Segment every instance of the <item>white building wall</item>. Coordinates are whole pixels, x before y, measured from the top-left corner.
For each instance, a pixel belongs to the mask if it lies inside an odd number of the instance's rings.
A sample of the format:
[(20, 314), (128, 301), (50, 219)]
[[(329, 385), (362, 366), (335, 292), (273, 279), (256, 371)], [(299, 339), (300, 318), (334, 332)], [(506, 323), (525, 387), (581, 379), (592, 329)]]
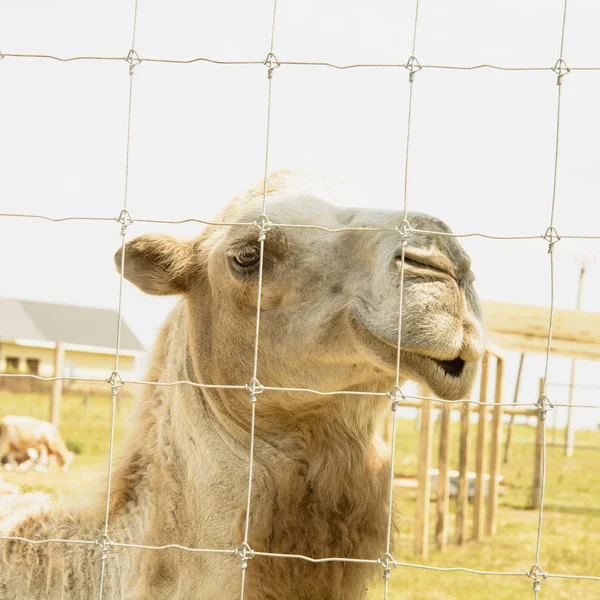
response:
[[(65, 352), (65, 369), (64, 376), (97, 379), (105, 379), (110, 376), (114, 368), (114, 355), (95, 351), (76, 350), (67, 348)], [(31, 345), (24, 345), (12, 342), (0, 342), (0, 373), (7, 372), (7, 358), (19, 358), (19, 366), (18, 373), (24, 374), (28, 372), (27, 359), (39, 359), (39, 377), (54, 377), (54, 348), (42, 347)], [(135, 366), (136, 356), (120, 355), (119, 362), (119, 373), (123, 379), (137, 379)]]

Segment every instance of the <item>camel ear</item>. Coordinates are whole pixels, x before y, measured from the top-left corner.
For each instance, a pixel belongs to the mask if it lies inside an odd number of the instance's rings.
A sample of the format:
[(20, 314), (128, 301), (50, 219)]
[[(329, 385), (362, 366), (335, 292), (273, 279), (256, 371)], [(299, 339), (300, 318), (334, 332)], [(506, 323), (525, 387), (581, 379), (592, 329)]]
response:
[[(164, 235), (144, 234), (126, 243), (124, 249), (125, 258), (123, 276), (129, 281), (146, 293), (156, 295), (182, 294), (189, 291), (191, 279), (196, 272), (200, 270), (200, 264), (195, 252), (193, 241), (183, 241)], [(118, 249), (114, 258), (117, 271), (121, 273), (122, 257), (122, 250)]]

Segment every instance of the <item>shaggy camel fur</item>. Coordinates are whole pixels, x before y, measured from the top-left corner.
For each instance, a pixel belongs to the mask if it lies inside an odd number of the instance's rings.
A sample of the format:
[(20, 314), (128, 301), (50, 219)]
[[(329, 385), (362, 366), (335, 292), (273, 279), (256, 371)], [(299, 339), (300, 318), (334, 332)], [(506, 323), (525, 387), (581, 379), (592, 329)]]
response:
[[(318, 229), (273, 228), (266, 235), (258, 375), (263, 386), (385, 392), (393, 389), (398, 325), (400, 236), (394, 231), (328, 233)], [(316, 557), (379, 558), (385, 553), (389, 461), (375, 435), (376, 421), (391, 402), (384, 396), (319, 396), (305, 392), (266, 391), (258, 395), (249, 545), (255, 551), (301, 554)], [(112, 541), (159, 545), (176, 543), (195, 548), (236, 549), (241, 545), (245, 520), (251, 407), (248, 391), (179, 385), (170, 387), (147, 386), (137, 414), (133, 435), (114, 475), (109, 533)], [(124, 277), (149, 294), (179, 294), (183, 297), (158, 336), (148, 377), (155, 382), (189, 380), (204, 384), (248, 384), (252, 375), (259, 257), (256, 226), (208, 227), (190, 242), (159, 235), (143, 235), (127, 243)], [(468, 395), (483, 350), (479, 310), (468, 257), (454, 238), (417, 233), (409, 238), (406, 254), (401, 364), (402, 376), (426, 383), (438, 396), (457, 399)], [(240, 596), (240, 558), (234, 554), (194, 553), (175, 549), (147, 550), (113, 547), (106, 556), (105, 599), (234, 600)], [(13, 541), (2, 542), (0, 598), (91, 599), (98, 592), (100, 552), (95, 546), (56, 544), (32, 545)], [(370, 576), (382, 573), (380, 566), (337, 562), (313, 564), (297, 559), (256, 556), (248, 561), (245, 600), (363, 600)], [(316, 224), (332, 228), (392, 228), (401, 225), (402, 216), (392, 211), (340, 208), (293, 188), (285, 172), (269, 180), (268, 212), (272, 223)], [(99, 539), (103, 524), (103, 509), (41, 506), (17, 496), (19, 504), (1, 532), (28, 538)], [(260, 217), (261, 190), (255, 189), (231, 202), (219, 218), (228, 222), (252, 223)], [(409, 213), (413, 228), (449, 232), (448, 226), (431, 216)], [(13, 495), (3, 496), (9, 506)]]

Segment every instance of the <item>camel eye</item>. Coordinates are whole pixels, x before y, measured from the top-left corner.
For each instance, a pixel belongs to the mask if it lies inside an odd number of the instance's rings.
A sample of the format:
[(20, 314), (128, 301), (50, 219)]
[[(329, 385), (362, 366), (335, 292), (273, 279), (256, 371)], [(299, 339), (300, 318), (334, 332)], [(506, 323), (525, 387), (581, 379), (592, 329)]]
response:
[[(433, 267), (425, 263), (415, 259), (405, 256), (404, 263), (406, 267), (410, 267), (422, 270), (438, 270)], [(399, 268), (401, 261), (401, 257), (399, 255), (396, 259)]]
[[(449, 276), (454, 277), (453, 273), (446, 268), (431, 263), (431, 261), (426, 259), (422, 259), (405, 256), (405, 266), (414, 268), (418, 269), (422, 271), (427, 271), (431, 273), (442, 273)], [(400, 257), (397, 257), (396, 259), (398, 266), (400, 263)]]
[(248, 246), (233, 256), (233, 261), (238, 267), (247, 268), (257, 265), (260, 261), (260, 248), (253, 246)]

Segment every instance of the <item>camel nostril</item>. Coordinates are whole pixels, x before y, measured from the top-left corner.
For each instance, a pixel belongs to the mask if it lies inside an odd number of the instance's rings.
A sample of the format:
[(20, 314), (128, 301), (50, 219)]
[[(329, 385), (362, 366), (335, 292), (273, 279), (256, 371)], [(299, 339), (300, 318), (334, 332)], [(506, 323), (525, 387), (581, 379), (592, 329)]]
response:
[(434, 361), (443, 369), (446, 374), (454, 377), (458, 377), (461, 375), (464, 368), (465, 362), (462, 358), (458, 357), (457, 358), (449, 361), (438, 360)]

